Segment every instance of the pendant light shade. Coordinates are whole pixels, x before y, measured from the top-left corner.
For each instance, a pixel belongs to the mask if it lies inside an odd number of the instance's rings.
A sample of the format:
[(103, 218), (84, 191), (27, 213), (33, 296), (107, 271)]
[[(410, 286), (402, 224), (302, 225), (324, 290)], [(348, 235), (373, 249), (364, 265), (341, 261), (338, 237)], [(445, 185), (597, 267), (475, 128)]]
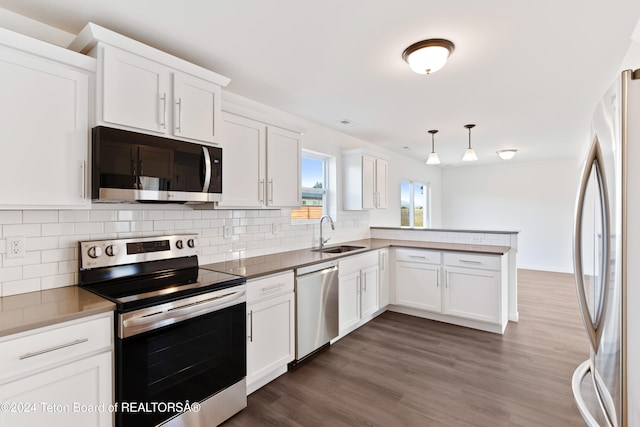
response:
[(469, 137), (469, 144), (467, 149), (466, 149), (462, 158), (462, 161), (477, 161), (478, 159), (475, 153), (475, 152), (471, 146), (471, 129), (476, 126), (474, 125), (476, 124), (468, 124), (463, 126), (468, 129)]
[(429, 130), (428, 133), (430, 133), (432, 138), (432, 150), (428, 157), (427, 161), (426, 162), (427, 165), (436, 165), (441, 163), (437, 154), (434, 150), (434, 134), (438, 132), (438, 130)]
[(430, 74), (442, 68), (445, 64), (448, 58), (454, 49), (454, 45), (451, 41), (443, 39), (428, 39), (413, 44), (405, 49), (402, 55), (403, 59), (407, 62), (413, 71), (420, 74)]

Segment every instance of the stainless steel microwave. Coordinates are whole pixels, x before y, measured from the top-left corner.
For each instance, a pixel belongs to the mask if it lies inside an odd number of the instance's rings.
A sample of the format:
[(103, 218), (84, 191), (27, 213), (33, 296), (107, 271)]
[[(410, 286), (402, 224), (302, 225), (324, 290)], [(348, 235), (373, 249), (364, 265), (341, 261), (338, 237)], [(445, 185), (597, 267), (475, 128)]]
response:
[(215, 147), (100, 126), (92, 129), (92, 200), (97, 201), (179, 202), (179, 203), (220, 201), (222, 191), (222, 148)]

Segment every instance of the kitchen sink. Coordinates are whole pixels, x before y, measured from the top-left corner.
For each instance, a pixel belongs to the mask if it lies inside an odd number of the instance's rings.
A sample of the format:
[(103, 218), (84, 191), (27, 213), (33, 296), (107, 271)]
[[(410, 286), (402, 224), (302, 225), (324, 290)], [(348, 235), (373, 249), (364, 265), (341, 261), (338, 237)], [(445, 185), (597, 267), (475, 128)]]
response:
[(328, 247), (320, 249), (316, 249), (315, 251), (325, 253), (335, 254), (348, 252), (361, 249), (365, 249), (365, 247), (364, 246), (360, 246), (340, 245), (342, 246), (338, 246)]

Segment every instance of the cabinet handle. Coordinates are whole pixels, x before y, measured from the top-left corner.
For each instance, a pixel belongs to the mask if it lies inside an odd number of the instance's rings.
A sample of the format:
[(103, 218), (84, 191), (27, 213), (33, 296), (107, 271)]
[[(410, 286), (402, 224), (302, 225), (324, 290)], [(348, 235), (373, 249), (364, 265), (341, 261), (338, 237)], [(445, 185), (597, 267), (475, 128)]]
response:
[(448, 288), (448, 281), (449, 277), (448, 274), (448, 270), (445, 270), (445, 287)]
[(409, 255), (409, 258), (422, 259), (427, 260), (429, 259), (425, 256), (419, 256), (413, 255)]
[(82, 160), (80, 165), (81, 173), (81, 200), (83, 203), (86, 199), (86, 175), (85, 171), (86, 167), (86, 161)]
[(164, 129), (166, 129), (166, 102), (167, 98), (166, 97), (166, 93), (163, 93), (160, 99), (162, 101), (163, 105), (162, 110), (161, 121), (160, 126)]
[(467, 260), (463, 259), (459, 259), (459, 262), (473, 264), (482, 264), (482, 262), (481, 261)]
[(68, 343), (63, 344), (53, 347), (29, 353), (24, 354), (19, 356), (19, 360), (22, 360), (51, 352), (65, 348), (88, 342), (88, 338), (81, 338), (83, 339), (78, 339)]
[(249, 322), (250, 328), (249, 337), (248, 337), (250, 342), (253, 342), (253, 312), (254, 311), (250, 310), (248, 316), (249, 314)]
[(182, 105), (181, 98), (177, 98), (179, 99), (176, 102), (178, 109), (177, 120), (176, 131), (181, 132), (181, 113)]
[(439, 270), (438, 273), (436, 277), (436, 287), (439, 288), (440, 274)]
[(259, 201), (260, 203), (264, 203), (264, 196), (265, 186), (264, 188), (265, 183), (264, 179), (260, 179), (259, 182)]
[(363, 276), (363, 283), (364, 291), (366, 294), (367, 290), (367, 281), (366, 276), (367, 275)]
[(284, 284), (286, 283), (280, 283), (274, 285), (262, 288), (262, 292), (268, 292), (276, 290), (281, 288), (286, 285)]
[(269, 179), (268, 182), (269, 186), (268, 193), (268, 201), (271, 203), (273, 203), (273, 179)]

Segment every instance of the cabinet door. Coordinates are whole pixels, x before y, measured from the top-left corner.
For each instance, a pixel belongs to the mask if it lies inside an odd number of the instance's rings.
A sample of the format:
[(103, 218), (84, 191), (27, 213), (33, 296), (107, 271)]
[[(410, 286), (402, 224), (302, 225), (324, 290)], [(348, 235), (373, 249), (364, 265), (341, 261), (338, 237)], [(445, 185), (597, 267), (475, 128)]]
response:
[(386, 307), (390, 302), (389, 268), (389, 249), (384, 249), (379, 251), (379, 308)]
[(376, 159), (370, 156), (364, 155), (362, 157), (362, 209), (372, 209), (376, 207), (376, 192), (375, 188), (376, 184), (376, 176), (375, 169)]
[(218, 143), (218, 136), (220, 121), (220, 94), (221, 90), (219, 86), (210, 82), (191, 76), (180, 73), (173, 73), (173, 103), (174, 107), (173, 122), (173, 133), (178, 136), (203, 142)]
[(259, 207), (264, 205), (266, 185), (265, 180), (265, 170), (266, 126), (256, 121), (225, 113), (223, 117), (223, 191), (220, 206), (241, 207)]
[(376, 208), (387, 208), (388, 202), (387, 190), (388, 174), (388, 161), (381, 159), (376, 159)]
[(50, 369), (15, 381), (0, 385), (0, 401), (18, 405), (30, 404), (29, 412), (0, 411), (0, 425), (16, 427), (47, 426), (83, 427), (111, 427), (113, 412), (109, 410), (109, 405), (113, 404), (112, 395), (112, 352), (106, 352)]
[(364, 318), (374, 313), (378, 308), (379, 283), (378, 278), (379, 270), (377, 265), (366, 269), (362, 270), (361, 275), (360, 318)]
[(470, 319), (496, 323), (500, 321), (500, 272), (488, 270), (448, 267), (445, 270), (445, 298), (444, 313)]
[(435, 265), (402, 262), (398, 262), (396, 266), (396, 304), (404, 306), (432, 311), (441, 312), (442, 300), (440, 285), (440, 267)]
[(86, 197), (86, 163), (88, 159), (88, 74), (70, 67), (8, 48), (0, 48), (0, 91), (3, 100), (0, 104), (0, 114), (2, 121), (0, 128), (0, 183), (0, 204), (4, 207), (86, 207), (89, 202)]
[(168, 125), (167, 121), (170, 108), (170, 73), (169, 69), (157, 63), (111, 46), (105, 46), (103, 52), (104, 58), (102, 79), (103, 83), (102, 92), (102, 122), (117, 124), (161, 134), (167, 133)]
[(360, 278), (361, 280), (360, 271), (349, 274), (339, 276), (339, 326), (340, 334), (347, 330), (352, 326), (358, 323), (360, 316)]
[(247, 381), (249, 385), (262, 377), (292, 361), (295, 355), (294, 336), (295, 323), (294, 314), (294, 294), (293, 292), (269, 299), (247, 306), (248, 317), (247, 322), (248, 333), (247, 354)]
[(299, 207), (301, 204), (301, 180), (300, 176), (301, 136), (297, 133), (273, 127), (267, 128), (267, 161), (266, 165), (267, 177), (267, 205), (275, 207)]

